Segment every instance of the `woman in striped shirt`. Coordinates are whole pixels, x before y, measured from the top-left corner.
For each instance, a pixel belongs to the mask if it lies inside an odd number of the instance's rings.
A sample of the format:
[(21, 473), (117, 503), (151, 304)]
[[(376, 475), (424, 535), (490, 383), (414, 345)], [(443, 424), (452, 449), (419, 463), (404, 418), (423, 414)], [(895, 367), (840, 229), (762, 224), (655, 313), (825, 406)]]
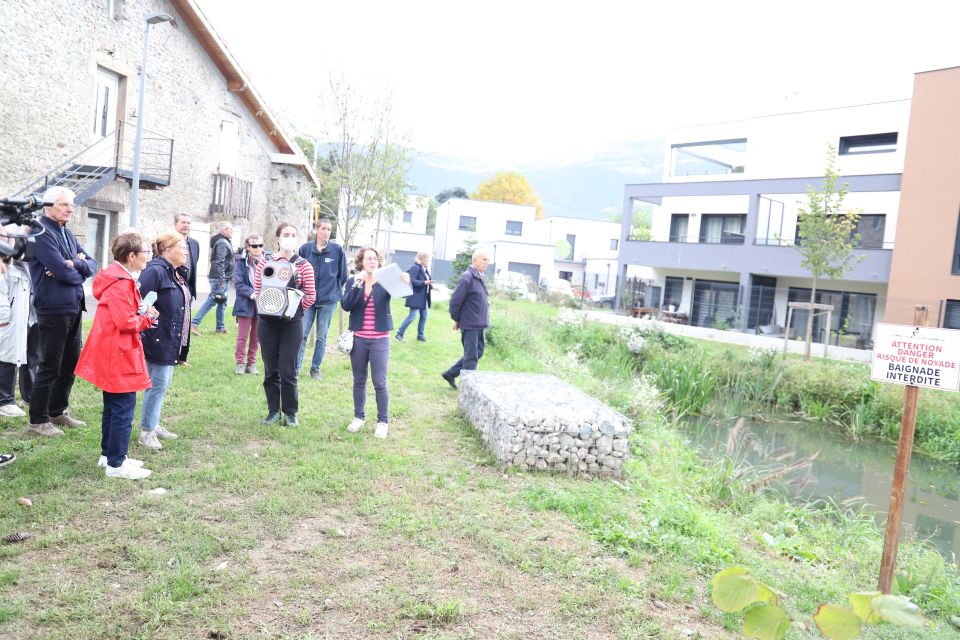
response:
[[(355, 260), (356, 274), (353, 281), (349, 282), (341, 302), (343, 309), (350, 312), (349, 329), (354, 331), (353, 347), (350, 354), (354, 381), (353, 392), (355, 418), (346, 429), (354, 434), (363, 427), (365, 415), (366, 389), (368, 369), (373, 380), (377, 409), (377, 423), (374, 435), (379, 438), (386, 438), (388, 433), (388, 418), (389, 396), (386, 383), (390, 344), (389, 339), (393, 326), (390, 308), (391, 297), (387, 290), (377, 283), (374, 273), (380, 266), (380, 254), (375, 247), (364, 247), (357, 252)], [(403, 273), (402, 280), (409, 285), (409, 274)]]
[[(268, 407), (268, 414), (262, 424), (269, 425), (278, 423), (282, 420), (288, 426), (297, 426), (298, 396), (296, 361), (303, 334), (302, 324), (303, 310), (311, 307), (316, 298), (314, 272), (308, 261), (296, 255), (299, 244), (296, 226), (283, 221), (276, 229), (278, 249), (271, 257), (271, 261), (287, 261), (294, 265), (294, 275), (290, 284), (303, 292), (303, 298), (293, 318), (260, 315), (257, 331), (264, 368), (264, 386)], [(259, 297), (262, 284), (262, 276), (267, 260), (263, 256), (257, 263), (254, 274), (254, 296)]]

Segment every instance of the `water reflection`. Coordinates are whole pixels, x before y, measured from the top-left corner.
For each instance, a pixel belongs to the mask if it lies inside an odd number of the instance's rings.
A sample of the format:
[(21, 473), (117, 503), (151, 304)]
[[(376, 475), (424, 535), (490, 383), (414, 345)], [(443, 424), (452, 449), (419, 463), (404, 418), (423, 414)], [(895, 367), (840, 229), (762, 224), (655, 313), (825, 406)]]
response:
[[(878, 525), (884, 526), (889, 501), (896, 450), (895, 444), (872, 441), (853, 442), (842, 438), (836, 429), (810, 423), (790, 422), (758, 422), (744, 421), (739, 429), (734, 429), (735, 421), (713, 422), (687, 422), (680, 427), (694, 445), (701, 447), (707, 455), (726, 454), (772, 472), (818, 454), (811, 463), (788, 473), (771, 485), (795, 497), (810, 500), (829, 498), (838, 503), (863, 503), (869, 511), (875, 512)], [(918, 538), (928, 540), (951, 560), (960, 546), (960, 475), (956, 466), (919, 455), (913, 455), (904, 500), (903, 531), (913, 531)]]

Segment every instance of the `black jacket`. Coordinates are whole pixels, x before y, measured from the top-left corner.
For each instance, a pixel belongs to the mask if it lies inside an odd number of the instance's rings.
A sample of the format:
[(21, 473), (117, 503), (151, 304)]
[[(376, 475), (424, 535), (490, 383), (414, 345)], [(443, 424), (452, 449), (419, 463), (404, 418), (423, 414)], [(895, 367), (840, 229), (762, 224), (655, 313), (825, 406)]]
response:
[(426, 280), (431, 279), (430, 275), (426, 269), (420, 264), (415, 262), (408, 271), (410, 278), (410, 284), (413, 291), (412, 295), (406, 297), (405, 302), (406, 307), (414, 309), (424, 309), (431, 307), (431, 293), (432, 285), (427, 285)]
[(484, 280), (471, 265), (461, 276), (449, 302), (449, 312), (452, 319), (459, 324), (460, 329), (484, 329), (489, 326), (488, 315), (488, 295)]
[(219, 233), (211, 237), (210, 242), (211, 251), (210, 254), (210, 268), (209, 277), (218, 280), (227, 281), (232, 279), (234, 271), (234, 251), (230, 240)]
[[(356, 286), (349, 282), (341, 302), (342, 308), (350, 313), (348, 329), (358, 331), (363, 328), (364, 312), (366, 299), (364, 295), (364, 285)], [(386, 290), (378, 284), (374, 284), (371, 292), (375, 307), (375, 331), (391, 331), (393, 327), (392, 315), (390, 308), (391, 296)]]
[[(81, 310), (85, 310), (84, 280), (97, 272), (97, 264), (80, 246), (74, 234), (67, 228), (43, 214), (39, 219), (45, 231), (36, 237), (34, 258), (30, 260), (29, 266), (33, 288), (34, 303), (37, 315), (75, 315)], [(88, 257), (83, 260), (78, 260), (76, 255), (81, 252)], [(66, 264), (66, 260), (72, 260), (74, 264), (73, 269)], [(53, 276), (45, 275), (48, 270)]]
[(196, 289), (197, 265), (199, 257), (199, 244), (197, 240), (189, 237), (186, 240), (188, 247), (189, 258), (187, 264), (177, 268), (187, 283), (192, 299), (197, 299)]
[(149, 291), (157, 292), (157, 299), (153, 306), (160, 312), (155, 326), (141, 333), (146, 360), (151, 363), (161, 365), (175, 365), (180, 356), (185, 307), (191, 302), (185, 299), (182, 288), (176, 279), (174, 267), (163, 257), (159, 256), (152, 259), (139, 276), (140, 295), (144, 298)]

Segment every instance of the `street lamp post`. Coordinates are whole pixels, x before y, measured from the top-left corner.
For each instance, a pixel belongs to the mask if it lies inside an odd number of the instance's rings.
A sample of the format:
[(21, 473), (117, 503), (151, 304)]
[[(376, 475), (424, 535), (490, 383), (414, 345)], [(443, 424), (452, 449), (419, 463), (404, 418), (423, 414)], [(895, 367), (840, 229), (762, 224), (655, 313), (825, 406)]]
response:
[(137, 210), (139, 190), (142, 141), (143, 131), (146, 75), (149, 32), (151, 25), (164, 22), (171, 22), (176, 25), (172, 15), (161, 13), (149, 13), (145, 18), (144, 40), (140, 76), (139, 95), (132, 175), (131, 193), (130, 226), (135, 228), (137, 224)]

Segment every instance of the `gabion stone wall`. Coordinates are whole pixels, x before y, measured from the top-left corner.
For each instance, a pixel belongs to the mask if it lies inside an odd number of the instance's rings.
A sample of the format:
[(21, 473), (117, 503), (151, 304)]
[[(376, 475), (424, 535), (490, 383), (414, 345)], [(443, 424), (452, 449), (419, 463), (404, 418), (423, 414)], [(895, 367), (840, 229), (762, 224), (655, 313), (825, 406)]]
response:
[(526, 470), (544, 470), (609, 477), (621, 476), (623, 463), (629, 453), (628, 438), (632, 429), (629, 419), (553, 375), (521, 373), (464, 371), (459, 394), (459, 406), (480, 434), (485, 446), (495, 457), (500, 468), (511, 466)]

